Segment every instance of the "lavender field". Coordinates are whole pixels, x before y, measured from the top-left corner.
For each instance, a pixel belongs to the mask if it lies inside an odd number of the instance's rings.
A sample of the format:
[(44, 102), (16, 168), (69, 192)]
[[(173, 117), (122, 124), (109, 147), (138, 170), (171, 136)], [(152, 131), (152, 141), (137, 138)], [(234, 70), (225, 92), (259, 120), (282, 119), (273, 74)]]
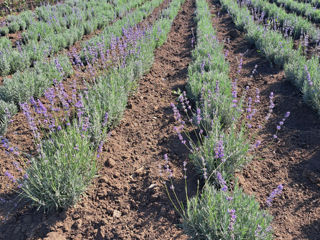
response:
[(227, 240), (262, 239), (319, 239), (320, 229), (320, 68), (319, 64), (320, 34), (320, 3), (316, 0), (243, 0), (65, 0), (10, 6), (9, 13), (0, 19), (0, 219), (0, 239), (223, 239)]

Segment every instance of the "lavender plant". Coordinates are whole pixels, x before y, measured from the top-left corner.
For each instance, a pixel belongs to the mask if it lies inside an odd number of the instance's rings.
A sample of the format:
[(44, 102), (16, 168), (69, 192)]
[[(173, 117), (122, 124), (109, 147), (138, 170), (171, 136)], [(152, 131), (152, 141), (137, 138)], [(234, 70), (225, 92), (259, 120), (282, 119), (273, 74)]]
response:
[(97, 170), (97, 165), (95, 159), (95, 151), (94, 147), (91, 143), (86, 131), (81, 124), (81, 122), (76, 122), (62, 131), (57, 131), (51, 134), (49, 139), (39, 142), (39, 155), (31, 160), (30, 166), (26, 170), (26, 177), (20, 180), (21, 188), (21, 197), (31, 201), (32, 205), (47, 210), (65, 208), (74, 204), (78, 201), (95, 175)]
[(18, 112), (18, 108), (17, 107), (14, 103), (6, 102), (2, 100), (0, 100), (0, 133), (2, 133), (6, 132), (8, 125), (10, 122), (12, 116)]
[(208, 177), (208, 181), (212, 182), (216, 182), (215, 174), (217, 171), (221, 172), (225, 180), (229, 182), (234, 179), (233, 178), (235, 171), (241, 169), (252, 159), (248, 154), (251, 146), (246, 133), (246, 128), (242, 127), (240, 130), (235, 126), (228, 128), (228, 131), (224, 131), (217, 117), (216, 119), (213, 119), (213, 125), (210, 131), (206, 132), (207, 137), (197, 144), (192, 144), (192, 153), (190, 157), (193, 163), (201, 174), (204, 174), (204, 167)]
[(35, 66), (35, 68), (31, 70), (23, 72), (24, 73), (19, 72), (11, 78), (5, 78), (2, 86), (0, 86), (0, 98), (7, 102), (15, 102), (17, 105), (27, 100), (31, 97), (39, 97), (43, 94), (45, 90), (53, 84), (53, 79), (59, 82), (65, 77), (70, 76), (73, 72), (72, 66), (67, 56), (59, 56), (58, 58), (51, 60), (50, 64), (46, 63), (38, 62)]
[(206, 239), (241, 240), (245, 239), (252, 240), (262, 240), (273, 239), (271, 224), (272, 218), (266, 211), (261, 209), (254, 197), (246, 194), (236, 185), (232, 192), (227, 190), (226, 191), (218, 190), (212, 186), (206, 184), (200, 196), (192, 198), (188, 203), (186, 213), (183, 224), (184, 230), (194, 239)]

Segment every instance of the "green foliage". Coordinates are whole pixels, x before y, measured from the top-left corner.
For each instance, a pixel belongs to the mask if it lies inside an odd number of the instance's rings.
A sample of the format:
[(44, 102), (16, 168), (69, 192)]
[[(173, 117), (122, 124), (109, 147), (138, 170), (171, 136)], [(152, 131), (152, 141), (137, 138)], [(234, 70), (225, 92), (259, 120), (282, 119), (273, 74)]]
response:
[[(7, 102), (15, 102), (18, 106), (18, 104), (29, 100), (32, 96), (36, 98), (40, 97), (48, 87), (52, 85), (54, 79), (59, 82), (64, 77), (68, 77), (73, 73), (73, 69), (71, 64), (67, 56), (60, 56), (56, 59), (53, 59), (49, 64), (47, 63), (38, 62), (33, 69), (29, 69), (23, 72), (18, 72), (11, 77), (13, 78), (5, 78), (1, 87), (0, 85), (0, 98)], [(57, 59), (62, 68), (63, 72), (60, 72), (56, 65), (56, 61)]]
[(318, 23), (320, 22), (320, 10), (313, 7), (310, 3), (304, 2), (300, 2), (292, 0), (276, 0), (276, 3), (283, 5), (288, 10), (294, 11), (295, 12), (301, 15), (303, 15), (309, 18), (310, 18)]
[(16, 21), (12, 21), (14, 22), (9, 23), (8, 27), (9, 31), (9, 33), (14, 33), (20, 30), (20, 26), (18, 22)]
[(7, 27), (0, 27), (0, 36), (4, 36), (8, 34), (9, 32), (9, 28)]
[(8, 103), (2, 100), (0, 100), (0, 134), (3, 135), (6, 131), (10, 120), (13, 115), (17, 113), (18, 110), (16, 105), (13, 103)]
[[(200, 196), (196, 196), (188, 201), (186, 213), (183, 224), (184, 230), (194, 239), (198, 239), (217, 240), (215, 239), (228, 240), (232, 239), (239, 240), (271, 240), (272, 239), (271, 225), (272, 217), (265, 211), (260, 208), (258, 203), (253, 196), (246, 195), (237, 185), (234, 189), (233, 192), (217, 190), (212, 186), (206, 184)], [(230, 228), (231, 217), (229, 211), (235, 210), (234, 214), (236, 217), (233, 225), (233, 231)]]
[(279, 7), (274, 3), (269, 3), (268, 1), (262, 0), (253, 0), (249, 3), (254, 7), (260, 9), (265, 12), (266, 16), (267, 16), (271, 19), (272, 18), (276, 18), (283, 27), (284, 23), (287, 26), (291, 26), (293, 27), (293, 31), (296, 38), (299, 38), (302, 33), (307, 33), (313, 41), (317, 41), (320, 37), (320, 33), (316, 26), (315, 26), (310, 22), (302, 17), (298, 16), (294, 13), (288, 13), (283, 9)]
[(202, 1), (197, 1), (197, 14), (196, 18), (197, 24), (197, 44), (192, 53), (193, 60), (188, 69), (188, 78), (189, 76), (187, 87), (189, 98), (198, 103), (201, 107), (202, 119), (203, 117), (202, 125), (207, 127), (211, 125), (211, 120), (214, 114), (219, 116), (222, 124), (228, 127), (234, 120), (238, 118), (238, 108), (232, 108), (231, 81), (229, 78), (229, 65), (225, 59), (223, 52), (223, 44), (219, 42), (215, 35), (215, 31), (212, 26), (210, 11), (206, 2)]
[[(204, 175), (204, 167), (210, 182), (217, 182), (215, 177), (217, 171), (221, 173), (224, 179), (228, 182), (232, 180), (236, 170), (240, 170), (247, 163), (251, 160), (250, 156), (248, 154), (250, 147), (250, 139), (247, 134), (247, 129), (241, 126), (240, 131), (237, 126), (233, 125), (227, 129), (223, 129), (220, 123), (219, 119), (215, 118), (213, 124), (212, 129), (206, 132), (206, 137), (200, 142), (196, 146), (192, 146), (193, 150), (191, 157), (193, 163), (198, 171), (202, 175)], [(223, 154), (223, 157), (217, 155), (218, 147)]]
[(49, 140), (41, 141), (41, 154), (32, 160), (30, 165), (27, 169), (26, 173), (28, 177), (21, 181), (22, 187), (22, 195), (25, 199), (30, 200), (35, 207), (47, 210), (62, 208), (66, 208), (76, 203), (83, 194), (87, 187), (95, 176), (97, 171), (97, 165), (95, 159), (95, 151), (86, 133), (82, 131), (78, 123), (74, 122), (73, 124), (62, 131), (58, 131), (51, 134)]

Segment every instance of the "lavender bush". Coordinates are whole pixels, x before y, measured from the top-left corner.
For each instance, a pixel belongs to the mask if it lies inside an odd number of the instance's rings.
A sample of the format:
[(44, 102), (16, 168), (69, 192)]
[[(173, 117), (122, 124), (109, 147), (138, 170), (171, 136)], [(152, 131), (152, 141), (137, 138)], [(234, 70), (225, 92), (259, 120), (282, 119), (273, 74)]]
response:
[(184, 230), (194, 239), (208, 239), (213, 240), (217, 239), (230, 240), (241, 240), (245, 239), (252, 240), (264, 240), (273, 239), (271, 225), (272, 217), (264, 210), (260, 209), (259, 205), (255, 198), (246, 194), (236, 185), (232, 192), (227, 190), (218, 190), (212, 186), (206, 185), (199, 197), (192, 198), (187, 205), (186, 215), (183, 224)]

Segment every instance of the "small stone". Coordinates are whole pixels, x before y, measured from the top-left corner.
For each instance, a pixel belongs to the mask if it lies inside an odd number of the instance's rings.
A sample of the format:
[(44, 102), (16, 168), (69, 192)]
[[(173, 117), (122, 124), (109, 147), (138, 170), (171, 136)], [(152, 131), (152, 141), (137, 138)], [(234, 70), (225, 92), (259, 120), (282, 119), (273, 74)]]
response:
[(113, 159), (109, 158), (105, 163), (105, 164), (107, 167), (111, 167), (111, 168), (115, 166), (116, 163)]
[(119, 178), (120, 176), (119, 172), (115, 172), (113, 175), (114, 178)]
[(150, 189), (151, 189), (157, 186), (157, 184), (152, 184), (147, 188)]
[(134, 172), (138, 175), (144, 174), (143, 173), (145, 169), (146, 168), (142, 167), (138, 169)]
[(113, 217), (120, 218), (121, 216), (121, 212), (117, 210), (114, 210), (113, 213)]
[(66, 238), (61, 234), (57, 232), (51, 232), (49, 233), (48, 233), (46, 238), (43, 239), (45, 240), (66, 240)]
[(72, 223), (70, 222), (65, 222), (63, 225), (63, 231), (66, 232), (70, 232), (71, 230)]
[(104, 219), (101, 220), (101, 225), (106, 225), (110, 222), (108, 220), (104, 218)]
[(99, 178), (99, 182), (102, 183), (109, 183), (109, 179), (105, 176), (102, 176)]
[(80, 219), (76, 220), (76, 221), (73, 225), (74, 228), (76, 229), (80, 229), (82, 225), (82, 221), (83, 220)]

